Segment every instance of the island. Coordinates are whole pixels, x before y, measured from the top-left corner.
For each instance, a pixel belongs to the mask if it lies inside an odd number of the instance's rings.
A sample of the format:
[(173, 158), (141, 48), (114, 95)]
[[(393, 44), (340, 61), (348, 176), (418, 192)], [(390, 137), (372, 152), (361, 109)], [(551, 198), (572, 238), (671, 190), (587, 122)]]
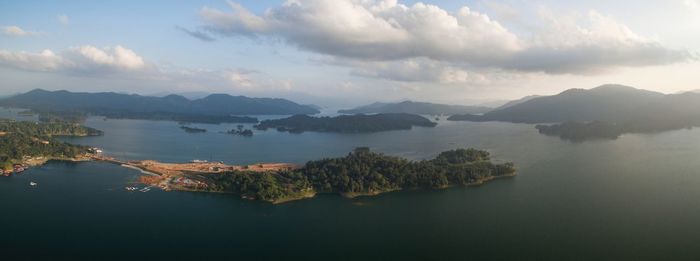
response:
[(188, 133), (204, 133), (208, 131), (205, 129), (191, 127), (185, 126), (180, 126), (181, 129)]
[(232, 129), (226, 132), (228, 134), (241, 136), (248, 137), (252, 137), (253, 135), (253, 131), (249, 129), (245, 129), (243, 125), (238, 125), (236, 129)]
[(624, 128), (616, 124), (598, 121), (594, 121), (592, 122), (566, 122), (558, 124), (545, 125), (541, 124), (536, 126), (539, 132), (539, 133), (550, 136), (557, 136), (564, 140), (575, 142), (580, 142), (595, 139), (616, 139), (624, 133)]
[(320, 193), (337, 194), (347, 197), (367, 196), (407, 189), (442, 189), (454, 186), (477, 185), (498, 178), (513, 177), (517, 173), (512, 163), (492, 163), (489, 152), (473, 149), (459, 149), (442, 152), (432, 160), (412, 161), (397, 157), (372, 152), (367, 148), (359, 148), (344, 157), (310, 161), (302, 166), (280, 163), (231, 166), (219, 162), (213, 163), (200, 161), (182, 164), (162, 163), (151, 161), (116, 162), (132, 168), (137, 168), (148, 174), (139, 179), (146, 185), (159, 187), (165, 190), (177, 190), (239, 194), (242, 199), (259, 200), (276, 204), (301, 199), (310, 198)]
[(270, 120), (264, 120), (254, 127), (260, 130), (266, 130), (270, 128), (276, 129), (284, 132), (299, 133), (307, 131), (324, 132), (357, 133), (377, 132), (381, 131), (400, 130), (408, 130), (415, 126), (428, 127), (433, 127), (438, 124), (426, 118), (418, 115), (402, 113), (383, 113), (368, 115), (363, 114), (349, 115), (344, 115), (333, 117), (313, 117), (305, 115), (295, 115), (287, 118)]
[(56, 139), (57, 136), (77, 136), (81, 137), (102, 135), (101, 131), (91, 128), (69, 123), (48, 123), (18, 122), (10, 120), (0, 119), (0, 163), (3, 167), (2, 171), (4, 175), (9, 175), (13, 169), (7, 166), (20, 165), (22, 170), (27, 166), (34, 166), (43, 164), (50, 160), (56, 160), (79, 161), (91, 160), (95, 150), (89, 147), (69, 144)]

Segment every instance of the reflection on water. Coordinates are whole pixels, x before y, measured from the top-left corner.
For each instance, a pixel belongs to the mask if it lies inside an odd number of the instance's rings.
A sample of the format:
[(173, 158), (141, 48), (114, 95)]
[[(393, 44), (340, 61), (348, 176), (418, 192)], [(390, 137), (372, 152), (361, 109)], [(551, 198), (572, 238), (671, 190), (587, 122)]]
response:
[[(301, 163), (316, 158), (342, 156), (358, 146), (368, 146), (377, 151), (413, 159), (429, 158), (444, 150), (462, 147), (474, 147), (489, 150), (495, 159), (515, 162), (520, 175), (516, 178), (496, 181), (483, 186), (435, 191), (407, 191), (351, 200), (332, 195), (320, 195), (313, 199), (275, 206), (242, 200), (232, 195), (153, 191), (146, 193), (124, 191), (123, 187), (138, 176), (138, 172), (103, 163), (53, 163), (10, 178), (0, 178), (0, 201), (3, 211), (3, 235), (0, 240), (5, 253), (28, 253), (41, 259), (74, 256), (89, 258), (148, 258), (291, 259), (324, 260), (335, 259), (484, 260), (572, 260), (638, 260), (697, 259), (700, 253), (696, 245), (700, 238), (700, 131), (693, 129), (650, 134), (629, 134), (612, 141), (597, 141), (574, 144), (538, 134), (532, 125), (501, 123), (442, 122), (436, 127), (368, 134), (280, 133), (274, 131), (258, 132), (251, 138), (221, 134), (237, 124), (208, 125), (193, 124), (209, 131), (202, 134), (189, 134), (179, 129), (177, 123), (90, 118), (86, 125), (106, 131), (103, 137), (71, 138), (67, 141), (104, 148), (108, 154), (129, 159), (152, 159), (177, 162), (195, 159), (210, 159), (239, 164), (273, 161)], [(40, 183), (36, 189), (29, 188), (28, 181)]]

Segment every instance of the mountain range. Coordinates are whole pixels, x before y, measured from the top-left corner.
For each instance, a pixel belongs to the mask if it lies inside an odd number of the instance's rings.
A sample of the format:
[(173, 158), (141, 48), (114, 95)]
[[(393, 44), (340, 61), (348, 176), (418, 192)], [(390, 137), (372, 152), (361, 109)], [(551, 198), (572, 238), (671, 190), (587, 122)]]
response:
[[(598, 133), (604, 133), (607, 138), (613, 133), (619, 134), (631, 132), (644, 132), (668, 130), (700, 126), (700, 93), (688, 92), (677, 94), (666, 94), (620, 85), (604, 85), (590, 90), (578, 89), (570, 89), (556, 95), (536, 97), (514, 105), (499, 108), (481, 115), (467, 114), (450, 116), (447, 120), (488, 121), (500, 121), (520, 123), (570, 123), (556, 128), (547, 129), (543, 127), (537, 128), (549, 134), (554, 134), (566, 132), (574, 133), (573, 127), (580, 131), (581, 124), (569, 124), (573, 122), (589, 124), (585, 129), (594, 130)], [(575, 133), (579, 137), (586, 137), (586, 133)], [(594, 136), (604, 136), (597, 134)]]
[(317, 109), (307, 105), (301, 105), (285, 99), (269, 98), (253, 98), (242, 96), (233, 96), (225, 94), (212, 94), (200, 99), (189, 99), (179, 95), (171, 95), (159, 97), (124, 94), (111, 92), (97, 93), (92, 93), (61, 91), (48, 91), (40, 89), (36, 89), (29, 92), (5, 98), (0, 100), (0, 106), (30, 109), (36, 112), (61, 113), (70, 112), (81, 112), (106, 116), (112, 118), (123, 118), (169, 120), (216, 123), (223, 122), (257, 122), (256, 118), (236, 116), (233, 115), (280, 115), (313, 114), (320, 113)]
[(42, 110), (84, 110), (89, 112), (96, 111), (160, 112), (211, 115), (282, 115), (305, 114), (317, 114), (318, 110), (309, 106), (301, 105), (285, 99), (267, 98), (253, 98), (242, 96), (233, 96), (225, 94), (212, 94), (200, 99), (191, 100), (179, 95), (170, 95), (163, 97), (159, 97), (123, 94), (110, 92), (102, 93), (89, 93), (62, 91), (48, 91), (40, 89), (36, 89), (29, 92), (0, 100), (0, 105)]

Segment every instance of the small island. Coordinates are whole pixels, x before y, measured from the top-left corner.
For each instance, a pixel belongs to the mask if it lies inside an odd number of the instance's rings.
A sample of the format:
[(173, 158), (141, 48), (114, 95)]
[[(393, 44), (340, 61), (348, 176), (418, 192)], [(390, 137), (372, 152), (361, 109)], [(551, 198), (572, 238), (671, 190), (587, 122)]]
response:
[(426, 127), (433, 127), (438, 124), (426, 118), (418, 115), (402, 113), (385, 113), (369, 115), (362, 114), (350, 115), (344, 115), (333, 117), (313, 117), (305, 115), (295, 115), (287, 118), (271, 120), (264, 120), (254, 127), (260, 130), (266, 130), (270, 128), (276, 129), (284, 132), (299, 133), (307, 131), (324, 132), (355, 133), (361, 133), (385, 131), (396, 130), (408, 130), (415, 126)]
[(557, 136), (564, 140), (567, 140), (573, 142), (580, 142), (588, 140), (601, 139), (616, 139), (624, 133), (624, 128), (616, 124), (598, 121), (591, 122), (566, 122), (558, 124), (546, 125), (536, 125), (537, 130), (542, 134), (549, 136)]
[(228, 134), (241, 136), (248, 137), (252, 137), (253, 135), (253, 131), (249, 129), (244, 129), (244, 126), (242, 125), (238, 125), (236, 129), (232, 129), (226, 132)]
[(191, 127), (185, 126), (180, 126), (181, 129), (188, 133), (204, 133), (208, 131), (205, 129)]
[(89, 160), (94, 152), (92, 148), (85, 146), (74, 145), (59, 141), (54, 137), (61, 136), (74, 136), (81, 137), (102, 135), (101, 131), (91, 128), (69, 123), (47, 123), (19, 122), (1, 119), (0, 122), (0, 163), (3, 167), (3, 174), (7, 175), (12, 172), (12, 168), (6, 166), (18, 165), (23, 166), (33, 166), (40, 165), (50, 160), (84, 161)]
[(279, 163), (242, 166), (229, 166), (222, 163), (196, 162), (181, 164), (160, 163), (152, 161), (141, 161), (125, 163), (128, 167), (135, 167), (153, 175), (143, 175), (141, 181), (147, 185), (160, 187), (166, 190), (176, 190), (230, 193), (238, 195), (245, 199), (258, 200), (274, 203), (280, 203), (312, 197), (320, 193), (338, 194), (348, 197), (367, 196), (405, 189), (443, 189), (453, 186), (476, 185), (498, 178), (511, 177), (517, 174), (512, 163), (497, 164), (492, 162), (488, 152), (474, 149), (460, 149), (442, 152), (435, 159), (419, 161), (410, 161), (405, 159), (372, 152), (367, 148), (359, 148), (344, 157), (311, 161), (302, 166)]

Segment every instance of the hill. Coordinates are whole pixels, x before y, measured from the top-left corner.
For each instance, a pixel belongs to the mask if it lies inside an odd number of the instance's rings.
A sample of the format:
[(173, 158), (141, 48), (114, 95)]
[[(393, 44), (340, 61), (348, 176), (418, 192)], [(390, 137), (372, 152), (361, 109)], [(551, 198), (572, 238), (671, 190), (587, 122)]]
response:
[(281, 115), (304, 114), (315, 114), (319, 111), (311, 107), (297, 104), (289, 100), (269, 98), (253, 98), (242, 96), (233, 96), (225, 94), (212, 94), (200, 99), (191, 100), (179, 95), (170, 95), (163, 97), (158, 97), (123, 94), (110, 92), (104, 93), (90, 93), (59, 91), (49, 91), (37, 89), (32, 91), (0, 100), (0, 106), (25, 108), (40, 112), (73, 112), (78, 111), (118, 118), (164, 119), (190, 121), (217, 122), (254, 122), (258, 120), (248, 117), (236, 117), (230, 115)]
[(512, 107), (512, 106), (520, 104), (535, 98), (542, 97), (539, 95), (531, 95), (515, 100), (509, 101), (500, 106), (498, 106), (495, 110), (503, 109), (505, 108)]
[[(452, 120), (483, 121), (502, 121), (520, 123), (567, 123), (553, 128), (539, 127), (540, 131), (549, 135), (569, 136), (575, 132), (576, 139), (580, 140), (590, 136), (601, 137), (618, 136), (622, 133), (660, 131), (700, 126), (700, 94), (689, 92), (678, 94), (666, 94), (619, 85), (604, 85), (590, 90), (576, 89), (571, 89), (556, 95), (539, 97), (508, 107), (500, 108), (482, 115), (457, 115), (447, 119)], [(609, 135), (616, 132), (618, 135)]]
[(493, 108), (478, 106), (449, 105), (423, 102), (405, 101), (397, 103), (375, 103), (346, 110), (339, 110), (338, 113), (348, 114), (371, 113), (403, 113), (429, 115), (446, 115), (463, 114), (467, 113), (472, 114), (477, 114), (487, 112)]
[(282, 119), (266, 120), (255, 126), (257, 129), (266, 130), (273, 127), (279, 131), (287, 131), (297, 133), (306, 131), (356, 133), (361, 132), (372, 132), (410, 129), (414, 126), (433, 127), (437, 124), (419, 115), (400, 113), (391, 113), (389, 114), (382, 114), (366, 115), (362, 114), (352, 115), (344, 115), (333, 117), (312, 117), (305, 115), (297, 115)]

